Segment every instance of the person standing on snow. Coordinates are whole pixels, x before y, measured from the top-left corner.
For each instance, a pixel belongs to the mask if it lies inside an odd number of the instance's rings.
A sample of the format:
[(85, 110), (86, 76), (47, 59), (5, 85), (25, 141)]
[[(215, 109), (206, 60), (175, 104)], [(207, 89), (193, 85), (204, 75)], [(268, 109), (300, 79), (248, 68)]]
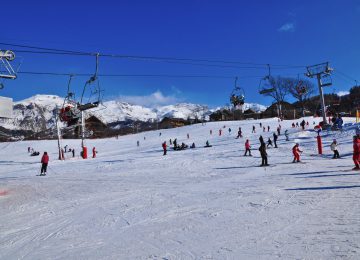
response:
[(330, 146), (331, 149), (334, 153), (333, 159), (335, 159), (340, 158), (339, 153), (337, 147), (338, 146), (337, 141), (338, 140), (334, 139)]
[(256, 133), (256, 129), (254, 125), (253, 125), (252, 129), (252, 133)]
[(231, 135), (231, 128), (228, 129), (229, 135)]
[(273, 147), (272, 141), (270, 137), (268, 138), (267, 149), (269, 146), (270, 145)]
[(41, 160), (42, 165), (41, 170), (40, 176), (42, 176), (46, 175), (48, 163), (49, 161), (49, 157), (47, 153), (48, 152), (44, 152), (44, 153)]
[(261, 166), (266, 166), (270, 165), (268, 163), (267, 156), (266, 147), (265, 143), (261, 143), (261, 145), (259, 149), (262, 160)]
[(72, 156), (74, 159), (75, 155), (75, 149), (73, 147), (72, 152)]
[(162, 144), (163, 151), (163, 155), (166, 155), (167, 153), (167, 147), (166, 142), (165, 140)]
[(265, 143), (263, 139), (262, 135), (261, 134), (259, 138), (260, 144), (264, 144), (262, 143), (266, 144)]
[(275, 131), (273, 134), (274, 143), (274, 147), (277, 148), (278, 148), (277, 143), (278, 135), (276, 135)]
[(353, 137), (353, 161), (355, 165), (356, 166), (352, 169), (354, 170), (360, 170), (360, 139), (357, 135)]
[(289, 136), (288, 131), (286, 128), (284, 135), (285, 133), (286, 141), (289, 141)]
[(92, 158), (96, 158), (96, 154), (97, 152), (95, 147), (93, 147), (92, 152)]
[(294, 147), (293, 146), (292, 151), (294, 156), (293, 163), (298, 162), (300, 162), (300, 154), (303, 152), (299, 149), (299, 145), (297, 142)]
[(222, 132), (221, 128), (220, 130), (219, 128), (219, 136), (221, 136)]
[(278, 135), (280, 135), (280, 133), (281, 127), (278, 127), (277, 130)]
[(300, 124), (302, 128), (302, 130), (305, 130), (305, 126), (306, 124), (305, 120), (302, 120), (302, 122)]
[(251, 148), (249, 140), (247, 139), (245, 143), (245, 152), (244, 156), (247, 156), (248, 151), (249, 152), (249, 156), (253, 156), (251, 154)]
[(264, 129), (266, 129), (264, 125), (263, 128), (263, 132), (267, 131)]
[(267, 128), (268, 132), (270, 131), (270, 127), (269, 124)]

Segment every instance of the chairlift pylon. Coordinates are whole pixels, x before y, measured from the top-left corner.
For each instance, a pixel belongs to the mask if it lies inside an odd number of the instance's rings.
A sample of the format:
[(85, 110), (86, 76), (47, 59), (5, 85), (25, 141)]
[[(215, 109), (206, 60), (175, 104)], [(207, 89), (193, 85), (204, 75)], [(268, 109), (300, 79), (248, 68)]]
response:
[(17, 77), (17, 75), (15, 71), (10, 62), (14, 60), (15, 58), (15, 54), (13, 51), (9, 50), (4, 51), (0, 50), (0, 78), (7, 79), (16, 79)]

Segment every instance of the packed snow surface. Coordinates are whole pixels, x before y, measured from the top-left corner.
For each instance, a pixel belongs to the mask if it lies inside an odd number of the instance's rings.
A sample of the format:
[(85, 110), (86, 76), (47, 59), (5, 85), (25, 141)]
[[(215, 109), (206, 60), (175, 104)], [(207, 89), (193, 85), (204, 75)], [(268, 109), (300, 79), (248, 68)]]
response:
[[(307, 118), (310, 128), (302, 132), (299, 128), (290, 128), (292, 121), (283, 121), (277, 149), (268, 148), (270, 167), (260, 167), (259, 144), (258, 138), (261, 133), (266, 141), (279, 124), (277, 119), (261, 120), (264, 126), (270, 125), (272, 131), (263, 133), (258, 121), (217, 122), (143, 133), (116, 138), (86, 141), (90, 156), (94, 145), (98, 151), (97, 157), (84, 160), (79, 157), (80, 140), (62, 140), (62, 144), (76, 149), (75, 159), (67, 152), (65, 161), (57, 161), (57, 141), (28, 141), (0, 144), (0, 259), (278, 259), (360, 259), (360, 172), (352, 171), (352, 129), (341, 132), (322, 132), (324, 155), (317, 156), (316, 133), (311, 130), (313, 122), (319, 119)], [(50, 160), (47, 176), (39, 177), (40, 157), (31, 157), (27, 152), (27, 147), (49, 152)], [(162, 155), (161, 143), (170, 139), (189, 144), (195, 142), (197, 148), (180, 151), (169, 150), (166, 156)], [(303, 163), (292, 163), (292, 147), (295, 141), (300, 143)], [(332, 160), (329, 146), (334, 137), (338, 140), (341, 159)], [(244, 157), (244, 141), (250, 139), (253, 157)], [(244, 138), (234, 139), (240, 125), (243, 132)], [(289, 129), (291, 141), (285, 141), (284, 129)], [(203, 148), (207, 139), (212, 144), (212, 148)], [(256, 133), (251, 133), (252, 125), (256, 125)], [(353, 118), (344, 122), (354, 122)]]

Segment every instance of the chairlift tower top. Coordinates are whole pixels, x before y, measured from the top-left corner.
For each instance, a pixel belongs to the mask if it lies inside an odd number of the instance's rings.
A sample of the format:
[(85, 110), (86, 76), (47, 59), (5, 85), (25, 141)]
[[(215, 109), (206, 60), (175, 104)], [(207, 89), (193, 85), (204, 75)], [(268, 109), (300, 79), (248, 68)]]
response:
[(307, 72), (305, 75), (310, 78), (312, 78), (316, 77), (318, 82), (319, 91), (321, 102), (322, 110), (323, 122), (325, 126), (327, 123), (326, 119), (326, 115), (325, 108), (326, 110), (323, 92), (322, 88), (328, 86), (332, 85), (332, 82), (322, 83), (321, 78), (325, 78), (330, 76), (333, 69), (329, 67), (329, 62), (325, 62), (323, 63), (322, 63), (310, 66), (307, 66)]

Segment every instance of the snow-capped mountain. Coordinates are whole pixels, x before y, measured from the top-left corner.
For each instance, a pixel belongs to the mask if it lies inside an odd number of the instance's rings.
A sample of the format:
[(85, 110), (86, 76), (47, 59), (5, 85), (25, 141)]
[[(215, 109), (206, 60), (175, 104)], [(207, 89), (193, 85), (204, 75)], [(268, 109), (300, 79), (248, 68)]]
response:
[[(193, 119), (197, 118), (200, 119), (204, 118), (207, 119), (213, 110), (209, 110), (207, 106), (197, 104), (183, 103), (172, 105), (162, 106), (155, 108), (148, 108), (119, 101), (108, 101), (96, 108), (86, 111), (86, 117), (93, 115), (100, 119), (104, 124), (111, 124), (128, 121), (136, 121), (149, 122), (160, 121), (166, 117), (172, 118)], [(64, 99), (58, 96), (52, 95), (36, 95), (27, 99), (20, 101), (14, 103), (13, 119), (0, 119), (0, 126), (10, 130), (29, 130), (34, 132), (38, 132), (55, 127), (55, 116), (58, 109), (63, 107)], [(250, 108), (256, 111), (264, 111), (266, 107), (258, 104), (246, 103), (243, 108), (247, 109)]]

